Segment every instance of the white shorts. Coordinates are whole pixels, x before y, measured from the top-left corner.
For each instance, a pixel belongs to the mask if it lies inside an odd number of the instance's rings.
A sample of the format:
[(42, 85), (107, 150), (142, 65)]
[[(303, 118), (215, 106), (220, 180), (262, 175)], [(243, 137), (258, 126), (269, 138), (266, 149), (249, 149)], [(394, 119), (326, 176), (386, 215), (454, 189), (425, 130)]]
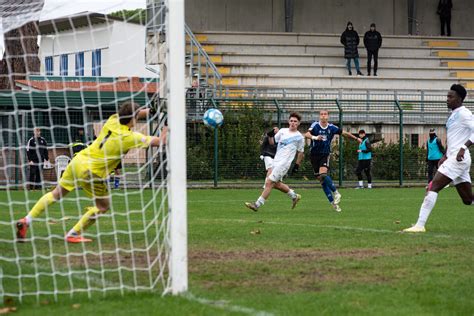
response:
[(267, 170), (271, 168), (273, 168), (273, 163), (274, 159), (273, 158), (268, 156), (264, 156), (263, 159), (265, 165), (265, 169)]
[(283, 180), (283, 178), (287, 173), (289, 169), (289, 166), (275, 166), (272, 171), (268, 178), (273, 182), (279, 182)]
[(464, 156), (464, 160), (460, 161), (460, 162), (456, 160), (456, 155), (453, 155), (446, 160), (437, 170), (444, 175), (452, 180), (454, 185), (466, 182), (471, 183), (470, 171), (471, 163), (471, 158), (468, 154)]

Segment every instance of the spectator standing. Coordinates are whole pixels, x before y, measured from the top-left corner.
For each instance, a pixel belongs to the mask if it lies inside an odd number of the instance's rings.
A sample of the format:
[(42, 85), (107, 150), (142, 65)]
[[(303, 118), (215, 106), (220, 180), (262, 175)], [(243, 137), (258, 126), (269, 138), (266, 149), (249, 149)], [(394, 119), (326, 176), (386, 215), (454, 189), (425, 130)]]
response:
[(445, 36), (445, 25), (446, 27), (446, 34), (447, 36), (451, 36), (451, 11), (453, 6), (452, 4), (452, 0), (439, 0), (437, 12), (440, 18), (441, 32), (441, 36)]
[(427, 157), (426, 159), (428, 167), (428, 183), (430, 183), (433, 179), (434, 174), (438, 167), (439, 162), (445, 153), (445, 150), (440, 140), (437, 136), (434, 128), (429, 130), (429, 138), (427, 142)]
[(373, 71), (374, 76), (377, 76), (378, 62), (378, 52), (382, 44), (382, 37), (380, 33), (376, 29), (375, 23), (370, 24), (370, 30), (365, 33), (364, 38), (364, 45), (367, 51), (367, 75), (370, 76), (371, 72), (371, 63), (372, 57), (374, 60), (374, 73)]
[(76, 156), (78, 153), (87, 147), (84, 133), (84, 129), (80, 128), (79, 130), (78, 128), (77, 134), (74, 141), (71, 145), (72, 153), (72, 157)]
[(41, 137), (41, 130), (38, 128), (34, 128), (34, 136), (29, 139), (27, 143), (27, 157), (29, 165), (29, 190), (42, 189), (41, 180), (41, 176), (42, 164), (45, 162), (49, 162), (49, 157), (47, 147), (47, 143), (45, 138)]
[(346, 30), (341, 34), (340, 41), (344, 46), (344, 57), (346, 60), (346, 66), (348, 70), (348, 74), (352, 76), (351, 65), (351, 60), (354, 59), (354, 63), (357, 71), (357, 75), (363, 75), (360, 70), (359, 64), (359, 60), (358, 47), (360, 40), (358, 33), (354, 30), (352, 22), (349, 21), (346, 26)]

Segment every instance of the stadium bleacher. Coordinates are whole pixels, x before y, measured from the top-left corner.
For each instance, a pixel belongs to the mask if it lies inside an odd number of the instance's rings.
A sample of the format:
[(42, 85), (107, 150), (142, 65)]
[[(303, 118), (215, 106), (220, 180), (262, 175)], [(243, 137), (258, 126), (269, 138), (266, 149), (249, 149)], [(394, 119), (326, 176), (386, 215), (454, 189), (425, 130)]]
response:
[[(331, 34), (279, 33), (222, 32), (195, 32), (196, 37), (218, 68), (223, 77), (222, 84), (229, 89), (276, 88), (300, 88), (334, 90), (341, 89), (355, 91), (367, 90), (374, 91), (392, 90), (409, 91), (445, 92), (449, 85), (456, 82), (463, 83), (469, 90), (474, 91), (474, 38), (453, 38), (409, 36), (384, 36), (383, 45), (379, 54), (379, 66), (378, 77), (359, 76), (348, 76), (343, 55), (343, 48), (339, 41), (339, 35)], [(366, 52), (364, 46), (359, 46), (361, 71), (366, 74)]]

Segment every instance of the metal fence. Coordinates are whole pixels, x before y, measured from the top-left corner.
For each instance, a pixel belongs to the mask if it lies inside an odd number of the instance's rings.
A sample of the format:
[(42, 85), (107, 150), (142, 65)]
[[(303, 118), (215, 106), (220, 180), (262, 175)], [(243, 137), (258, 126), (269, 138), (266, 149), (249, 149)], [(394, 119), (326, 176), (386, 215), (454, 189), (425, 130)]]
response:
[[(446, 137), (444, 125), (449, 113), (444, 101), (414, 100), (359, 99), (345, 100), (338, 99), (256, 98), (195, 98), (187, 98), (187, 137), (188, 179), (191, 186), (253, 186), (263, 183), (265, 175), (264, 165), (260, 158), (260, 143), (265, 133), (273, 126), (285, 127), (290, 112), (298, 112), (302, 115), (301, 132), (305, 132), (313, 121), (318, 120), (320, 109), (327, 109), (330, 113), (330, 120), (344, 130), (355, 134), (360, 129), (365, 129), (374, 145), (373, 168), (374, 183), (381, 185), (401, 185), (422, 184), (426, 183), (426, 140), (430, 128), (436, 128), (444, 144)], [(25, 150), (26, 142), (33, 132), (33, 127), (40, 127), (49, 144), (52, 157), (62, 154), (70, 154), (68, 145), (74, 141), (75, 131), (80, 128), (86, 128), (86, 135), (92, 138), (94, 127), (116, 111), (118, 102), (131, 98), (142, 105), (151, 101), (147, 95), (116, 97), (93, 94), (90, 98), (84, 95), (77, 98), (72, 94), (43, 94), (20, 93), (13, 95), (0, 95), (0, 181), (4, 184), (22, 186), (27, 178)], [(357, 143), (351, 140), (337, 138), (333, 143), (333, 153), (331, 157), (331, 174), (340, 185), (351, 186), (356, 182), (355, 170), (357, 163)], [(306, 158), (297, 175), (289, 176), (286, 181), (304, 186), (316, 183), (309, 161), (308, 148), (306, 148)], [(203, 113), (210, 107), (218, 108), (224, 113), (225, 123), (219, 130), (207, 129), (202, 122)], [(474, 109), (474, 102), (465, 102), (467, 108)], [(53, 172), (48, 178), (54, 182), (56, 176)], [(136, 165), (127, 167), (135, 170), (141, 166)]]
[[(263, 183), (265, 176), (264, 164), (260, 159), (260, 143), (265, 133), (272, 126), (285, 126), (290, 112), (299, 112), (302, 116), (302, 122), (299, 130), (304, 133), (312, 122), (319, 119), (319, 110), (326, 109), (330, 112), (330, 121), (339, 126), (344, 130), (356, 134), (360, 128), (366, 131), (374, 146), (373, 165), (374, 184), (383, 185), (421, 185), (427, 182), (426, 145), (429, 129), (436, 128), (439, 136), (445, 145), (446, 135), (444, 125), (449, 114), (445, 101), (411, 100), (381, 100), (363, 99), (359, 100), (321, 99), (291, 99), (273, 98), (258, 99), (254, 98), (198, 99), (187, 99), (188, 109), (188, 178), (191, 185), (236, 186), (245, 186)], [(357, 163), (357, 143), (351, 140), (338, 138), (333, 143), (333, 153), (331, 157), (331, 174), (340, 185), (353, 186), (356, 180), (355, 170)], [(220, 129), (212, 130), (205, 127), (201, 121), (204, 112), (210, 107), (219, 108), (225, 116), (224, 124)], [(298, 174), (287, 178), (286, 181), (301, 185), (316, 183), (309, 161), (308, 147), (306, 149), (306, 157)], [(465, 102), (467, 108), (474, 109), (474, 102)]]

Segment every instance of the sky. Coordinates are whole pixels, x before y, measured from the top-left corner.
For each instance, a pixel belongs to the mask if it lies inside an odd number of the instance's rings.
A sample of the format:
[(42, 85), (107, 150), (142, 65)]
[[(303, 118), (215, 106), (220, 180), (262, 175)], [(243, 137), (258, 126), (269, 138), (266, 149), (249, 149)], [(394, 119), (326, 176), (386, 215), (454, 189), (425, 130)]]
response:
[(145, 8), (146, 4), (146, 0), (45, 0), (45, 4), (41, 16), (40, 20), (46, 20), (85, 11), (104, 13), (110, 13), (118, 10), (127, 9)]
[[(69, 15), (85, 11), (103, 13), (109, 13), (120, 10), (127, 9), (146, 8), (146, 0), (46, 0), (41, 14), (40, 20), (47, 20)], [(3, 33), (0, 31), (0, 60), (3, 56)]]

